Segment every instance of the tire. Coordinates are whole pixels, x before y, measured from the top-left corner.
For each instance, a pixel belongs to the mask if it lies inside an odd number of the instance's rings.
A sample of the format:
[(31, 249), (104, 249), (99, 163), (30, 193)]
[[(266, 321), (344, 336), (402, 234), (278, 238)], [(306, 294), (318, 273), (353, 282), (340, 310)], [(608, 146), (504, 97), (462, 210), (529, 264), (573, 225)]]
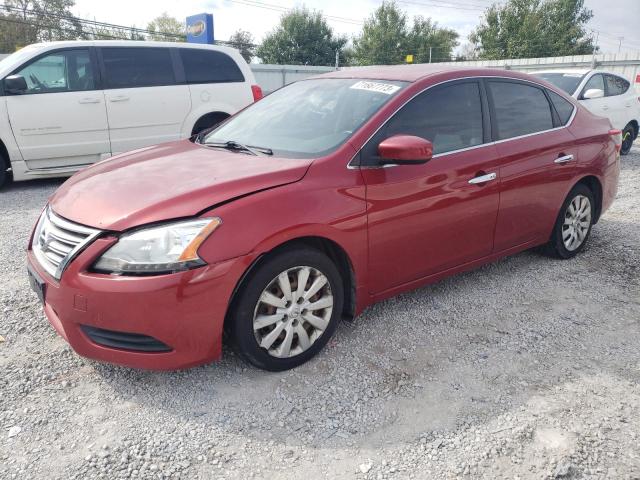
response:
[[(583, 250), (589, 238), (595, 218), (595, 199), (592, 191), (585, 184), (577, 184), (571, 191), (563, 203), (557, 218), (550, 241), (546, 249), (546, 253), (557, 258), (568, 259), (573, 257)], [(589, 205), (584, 205), (585, 200)]]
[(11, 175), (8, 171), (8, 162), (2, 157), (4, 156), (0, 156), (0, 190), (4, 187), (9, 183), (11, 179)]
[(229, 115), (222, 113), (216, 114), (209, 114), (205, 115), (198, 120), (195, 124), (192, 130), (192, 136), (200, 133), (206, 130), (211, 129), (229, 117)]
[(621, 155), (627, 155), (630, 151), (633, 145), (633, 143), (636, 137), (636, 133), (633, 125), (629, 124), (623, 129), (622, 135), (622, 141), (621, 152), (620, 150)]
[[(291, 250), (281, 251), (269, 257), (250, 275), (232, 303), (228, 325), (229, 338), (239, 355), (256, 367), (270, 371), (283, 371), (299, 366), (315, 356), (326, 344), (333, 334), (341, 317), (344, 299), (343, 281), (334, 263), (320, 251), (307, 247), (296, 247)], [(305, 280), (304, 294), (300, 297), (297, 290), (300, 279)], [(315, 292), (317, 285), (322, 286)], [(290, 296), (286, 290), (291, 290)]]

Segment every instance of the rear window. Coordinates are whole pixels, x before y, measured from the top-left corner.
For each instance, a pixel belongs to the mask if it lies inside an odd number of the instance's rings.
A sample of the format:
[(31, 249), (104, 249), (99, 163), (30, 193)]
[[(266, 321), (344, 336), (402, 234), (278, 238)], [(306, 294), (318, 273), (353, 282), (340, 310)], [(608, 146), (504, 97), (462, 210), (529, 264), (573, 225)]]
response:
[(584, 74), (576, 73), (569, 73), (552, 72), (548, 73), (541, 73), (534, 75), (548, 82), (566, 92), (570, 95), (573, 95), (584, 77)]
[(489, 81), (489, 89), (494, 103), (497, 126), (497, 139), (506, 139), (552, 129), (553, 123), (550, 105), (542, 89), (530, 85), (512, 82)]
[(553, 104), (560, 118), (561, 125), (565, 125), (570, 119), (574, 109), (574, 106), (568, 101), (552, 91), (547, 90)]
[(105, 82), (107, 88), (126, 88), (170, 85), (176, 83), (170, 51), (166, 48), (101, 48), (105, 69)]
[(612, 75), (605, 75), (605, 79), (607, 91), (607, 96), (614, 96), (623, 94), (630, 88), (630, 83), (626, 80), (620, 77)]
[(179, 50), (184, 68), (187, 83), (191, 84), (208, 83), (244, 82), (244, 77), (240, 69), (234, 60), (229, 56), (221, 52), (208, 50), (180, 48)]

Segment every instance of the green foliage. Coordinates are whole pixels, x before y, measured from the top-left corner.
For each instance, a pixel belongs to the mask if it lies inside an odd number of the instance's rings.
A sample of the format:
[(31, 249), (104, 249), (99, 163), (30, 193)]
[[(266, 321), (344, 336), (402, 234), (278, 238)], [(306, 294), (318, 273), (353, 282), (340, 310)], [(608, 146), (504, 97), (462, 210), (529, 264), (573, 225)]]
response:
[(229, 41), (232, 47), (238, 49), (245, 60), (250, 63), (252, 59), (255, 55), (254, 52), (254, 48), (255, 48), (253, 35), (250, 32), (239, 29), (230, 36)]
[(584, 7), (584, 0), (509, 0), (505, 5), (495, 4), (486, 11), (482, 23), (469, 37), (475, 48), (478, 56), (482, 59), (526, 58), (589, 54), (597, 50), (586, 30), (586, 24), (593, 16), (592, 12)]
[(457, 45), (458, 34), (451, 29), (441, 28), (429, 18), (417, 16), (413, 19), (413, 25), (409, 26), (409, 21), (406, 13), (399, 8), (394, 1), (384, 1), (381, 5), (365, 23), (361, 35), (354, 40), (353, 63), (360, 65), (389, 64), (404, 64), (407, 54), (413, 54), (415, 63), (425, 63), (429, 61), (430, 49), (432, 61), (447, 61), (451, 59), (453, 48)]
[(46, 41), (77, 39), (82, 37), (82, 26), (73, 16), (70, 9), (75, 4), (74, 0), (5, 0), (0, 8), (0, 49), (5, 52), (12, 52), (29, 44)]
[(304, 65), (315, 65), (330, 66), (335, 64), (336, 50), (341, 51), (347, 42), (345, 37), (336, 36), (321, 12), (311, 11), (303, 7), (294, 9), (281, 17), (280, 24), (270, 33), (266, 37), (256, 50), (256, 54), (264, 63), (279, 64)]
[(147, 29), (152, 33), (150, 34), (151, 40), (162, 41), (173, 41), (182, 42), (186, 41), (186, 28), (185, 24), (174, 17), (169, 16), (167, 12), (164, 12), (148, 24)]

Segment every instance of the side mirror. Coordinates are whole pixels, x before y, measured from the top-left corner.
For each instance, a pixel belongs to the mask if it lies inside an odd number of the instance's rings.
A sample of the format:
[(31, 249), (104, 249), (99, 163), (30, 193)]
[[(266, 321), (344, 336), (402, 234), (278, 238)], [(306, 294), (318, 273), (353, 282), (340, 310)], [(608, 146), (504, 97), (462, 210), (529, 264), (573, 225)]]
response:
[(433, 154), (433, 146), (430, 141), (420, 137), (408, 135), (394, 135), (382, 141), (378, 146), (378, 153), (381, 158), (381, 164), (392, 164), (407, 165), (424, 164), (432, 158)]
[(587, 89), (583, 95), (583, 99), (593, 99), (600, 98), (604, 97), (604, 91), (601, 89)]
[(24, 77), (20, 75), (10, 75), (4, 79), (4, 86), (5, 92), (10, 94), (17, 95), (27, 92), (28, 86)]

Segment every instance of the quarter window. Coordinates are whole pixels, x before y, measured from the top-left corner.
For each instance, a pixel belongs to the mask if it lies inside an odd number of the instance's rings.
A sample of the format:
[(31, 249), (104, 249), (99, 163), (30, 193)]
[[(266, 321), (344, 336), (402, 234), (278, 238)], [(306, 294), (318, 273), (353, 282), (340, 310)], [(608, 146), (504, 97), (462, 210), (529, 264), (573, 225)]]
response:
[(564, 125), (568, 122), (573, 112), (574, 108), (573, 104), (568, 101), (559, 95), (552, 91), (548, 90), (547, 92), (557, 112), (560, 119), (561, 124)]
[(607, 96), (615, 96), (623, 94), (629, 89), (630, 83), (626, 80), (620, 77), (615, 76), (611, 75), (606, 75), (605, 77)]
[(483, 126), (481, 100), (478, 82), (466, 82), (430, 89), (416, 97), (404, 106), (399, 112), (395, 114), (365, 148), (363, 152), (363, 161), (368, 164), (376, 164), (379, 159), (377, 151), (378, 144), (383, 140), (391, 136), (401, 134), (418, 136), (433, 142), (434, 154), (444, 153), (479, 145), (483, 143)]
[(42, 57), (15, 73), (24, 77), (28, 88), (27, 93), (47, 93), (90, 90), (95, 89), (94, 75), (88, 50), (79, 49), (56, 52)]
[(526, 84), (510, 82), (489, 81), (489, 88), (493, 101), (497, 126), (497, 139), (501, 140), (553, 129), (553, 120), (550, 105), (542, 89)]
[(102, 48), (102, 55), (104, 63), (107, 88), (126, 88), (170, 85), (176, 83), (170, 51), (166, 48), (154, 48), (150, 47), (136, 48), (112, 48)]
[(245, 80), (243, 75), (238, 66), (232, 58), (221, 52), (208, 50), (181, 48), (179, 50), (184, 68), (187, 83), (192, 84), (234, 82), (242, 82)]

